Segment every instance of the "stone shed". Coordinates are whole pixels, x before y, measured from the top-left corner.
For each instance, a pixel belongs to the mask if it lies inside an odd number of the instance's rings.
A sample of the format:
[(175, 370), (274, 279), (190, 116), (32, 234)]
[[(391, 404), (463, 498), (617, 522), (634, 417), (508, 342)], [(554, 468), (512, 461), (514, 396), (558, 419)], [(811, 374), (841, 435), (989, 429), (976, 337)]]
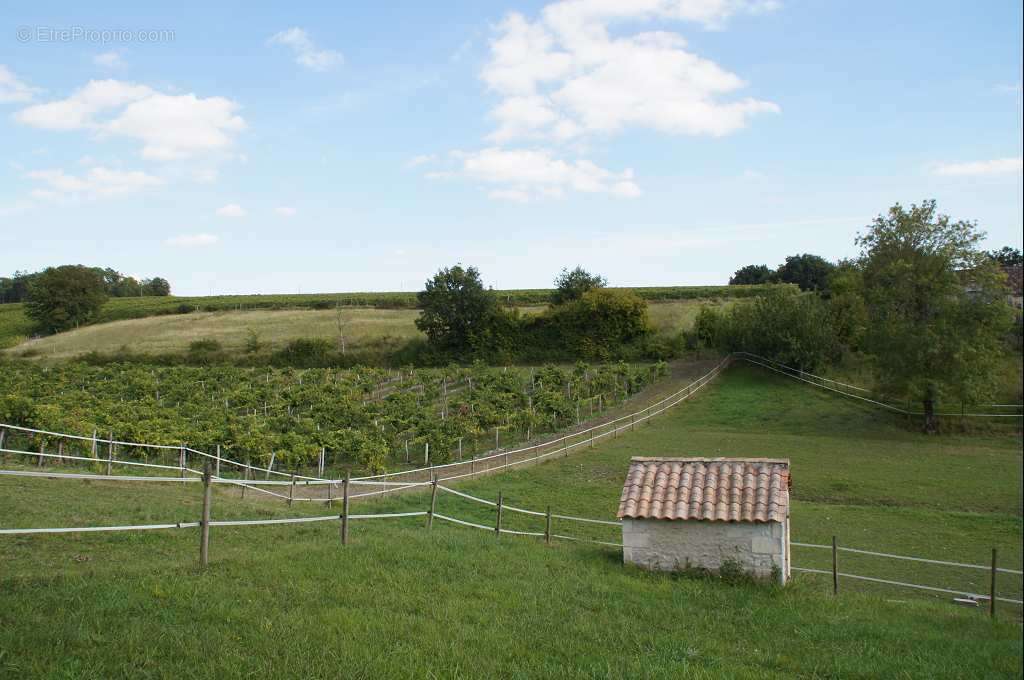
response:
[(704, 568), (717, 571), (729, 561), (756, 577), (774, 577), (784, 584), (790, 574), (789, 493), (791, 483), (788, 459), (688, 458), (658, 458), (636, 457), (631, 460), (617, 515), (622, 521), (624, 562), (656, 570), (676, 570), (690, 568)]

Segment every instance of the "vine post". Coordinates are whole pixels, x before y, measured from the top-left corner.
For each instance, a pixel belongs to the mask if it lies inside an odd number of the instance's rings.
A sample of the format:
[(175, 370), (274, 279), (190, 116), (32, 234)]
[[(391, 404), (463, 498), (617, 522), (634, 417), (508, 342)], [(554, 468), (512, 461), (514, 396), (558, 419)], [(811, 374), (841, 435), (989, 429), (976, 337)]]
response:
[(212, 476), (208, 459), (204, 464), (203, 479), (203, 498), (200, 539), (200, 566), (204, 568), (208, 566), (209, 548), (209, 534), (211, 515), (212, 493)]

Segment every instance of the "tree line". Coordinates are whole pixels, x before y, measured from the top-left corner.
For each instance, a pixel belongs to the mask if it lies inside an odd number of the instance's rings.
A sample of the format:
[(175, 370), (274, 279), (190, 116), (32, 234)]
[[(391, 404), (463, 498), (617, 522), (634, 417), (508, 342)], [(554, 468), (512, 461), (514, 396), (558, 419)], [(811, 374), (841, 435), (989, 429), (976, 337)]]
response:
[[(875, 219), (855, 241), (860, 248), (859, 256), (833, 265), (816, 256), (801, 255), (788, 258), (777, 272), (800, 272), (802, 293), (779, 288), (746, 304), (737, 304), (724, 311), (704, 307), (698, 315), (694, 331), (702, 344), (726, 351), (744, 350), (766, 356), (801, 370), (812, 371), (839, 360), (849, 352), (869, 356), (878, 392), (922, 404), (927, 432), (937, 430), (936, 404), (943, 401), (978, 403), (992, 399), (1008, 342), (1021, 351), (1021, 322), (1008, 303), (1005, 267), (1020, 264), (1020, 251), (1008, 248), (988, 253), (978, 247), (985, 235), (971, 221), (954, 221), (939, 212), (931, 199), (908, 208), (897, 204)], [(739, 279), (768, 270), (764, 265), (737, 270)]]
[[(87, 269), (98, 276), (106, 295), (110, 297), (131, 297), (164, 296), (170, 295), (171, 289), (169, 282), (161, 277), (147, 278), (140, 280), (109, 268), (91, 267), (83, 267), (79, 265), (67, 265)], [(62, 269), (62, 267), (53, 267), (37, 272), (17, 271), (10, 277), (0, 277), (0, 304), (24, 302), (28, 299), (31, 283), (52, 269)]]
[(63, 331), (92, 321), (109, 297), (169, 296), (171, 291), (169, 281), (160, 277), (138, 280), (109, 268), (89, 267), (81, 265), (61, 265), (33, 273), (16, 272), (13, 278), (0, 278), (0, 303), (24, 302), (26, 315), (37, 324), (38, 330), (48, 333)]

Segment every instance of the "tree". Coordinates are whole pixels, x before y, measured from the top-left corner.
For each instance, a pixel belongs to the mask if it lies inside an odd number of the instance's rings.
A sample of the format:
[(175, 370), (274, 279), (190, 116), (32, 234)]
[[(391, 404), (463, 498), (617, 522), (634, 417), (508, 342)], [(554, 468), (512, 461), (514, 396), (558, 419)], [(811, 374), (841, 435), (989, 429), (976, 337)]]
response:
[(89, 322), (94, 318), (107, 299), (103, 277), (94, 270), (80, 265), (66, 265), (54, 268), (47, 268), (30, 283), (25, 309), (26, 315), (33, 320), (46, 332), (58, 332)]
[(1007, 245), (996, 251), (994, 250), (987, 253), (989, 257), (997, 262), (1003, 267), (1020, 266), (1024, 263), (1024, 257), (1020, 249), (1011, 248)]
[(578, 265), (574, 270), (563, 269), (554, 282), (555, 290), (552, 296), (552, 303), (556, 305), (579, 299), (588, 291), (606, 287), (607, 283), (605, 278), (599, 275), (591, 274)]
[(440, 269), (425, 285), (425, 289), (416, 295), (421, 312), (415, 323), (417, 327), (426, 334), (430, 345), (443, 353), (463, 354), (481, 351), (493, 345), (495, 330), (502, 315), (493, 293), (484, 287), (478, 270), (473, 267), (463, 268), (460, 264), (449, 268)]
[(797, 254), (786, 258), (785, 262), (778, 268), (778, 279), (783, 282), (796, 284), (804, 291), (823, 291), (827, 289), (829, 276), (835, 266), (820, 256), (809, 254)]
[(729, 285), (751, 285), (773, 283), (776, 281), (776, 273), (767, 266), (768, 265), (748, 265), (738, 269), (729, 280)]
[(934, 199), (906, 209), (898, 203), (880, 217), (856, 240), (862, 249), (858, 264), (868, 320), (864, 345), (875, 360), (879, 386), (889, 394), (904, 395), (923, 404), (925, 432), (937, 431), (936, 402), (948, 397), (963, 402), (974, 402), (992, 396), (1002, 354), (1004, 338), (1012, 317), (1004, 296), (1003, 276), (995, 262), (977, 247), (984, 236), (971, 221), (952, 222), (948, 216), (937, 214)]
[(646, 302), (634, 293), (627, 291), (595, 288), (586, 292), (578, 299), (550, 307), (538, 321), (556, 334), (551, 343), (563, 346), (577, 356), (607, 360), (621, 352), (623, 345), (641, 337), (650, 331)]
[(170, 283), (162, 277), (152, 277), (154, 278), (144, 280), (142, 286), (142, 294), (145, 296), (169, 296), (171, 291)]

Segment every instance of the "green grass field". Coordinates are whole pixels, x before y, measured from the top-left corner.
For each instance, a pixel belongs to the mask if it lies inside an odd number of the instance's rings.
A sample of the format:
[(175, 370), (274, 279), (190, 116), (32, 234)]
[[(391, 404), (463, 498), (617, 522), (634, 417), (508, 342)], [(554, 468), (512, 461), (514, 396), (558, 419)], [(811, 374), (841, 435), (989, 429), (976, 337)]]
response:
[[(23, 342), (7, 352), (16, 356), (28, 352), (31, 356), (49, 359), (67, 359), (91, 352), (112, 352), (124, 347), (135, 353), (180, 353), (186, 351), (190, 342), (201, 339), (216, 339), (227, 351), (242, 351), (251, 331), (257, 333), (266, 350), (278, 349), (291, 340), (302, 337), (324, 337), (333, 339), (338, 336), (338, 317), (340, 312), (347, 347), (354, 351), (385, 343), (402, 342), (423, 336), (414, 324), (419, 312), (414, 309), (386, 309), (370, 307), (347, 307), (339, 311), (304, 309), (201, 312), (179, 315), (167, 315), (94, 324), (76, 330)], [(657, 332), (676, 332), (690, 326), (702, 305), (721, 305), (730, 303), (705, 300), (679, 300), (649, 303), (650, 320)], [(538, 313), (543, 306), (520, 307), (523, 314)]]
[[(837, 599), (819, 577), (799, 576), (785, 589), (624, 569), (618, 549), (562, 542), (546, 548), (541, 541), (442, 524), (427, 532), (421, 519), (353, 521), (351, 545), (339, 545), (337, 523), (213, 529), (210, 568), (197, 571), (197, 531), (0, 537), (0, 675), (15, 677), (569, 677), (574, 678), (1021, 677), (1021, 610), (1002, 604), (1000, 620), (915, 591), (845, 582)], [(628, 459), (635, 455), (720, 455), (790, 457), (793, 471), (793, 540), (823, 544), (835, 533), (843, 545), (939, 559), (984, 563), (992, 546), (998, 547), (1005, 567), (1021, 565), (1021, 441), (1016, 432), (926, 438), (884, 414), (751, 367), (736, 365), (700, 397), (615, 440), (566, 458), (459, 485), (465, 491), (493, 499), (500, 488), (511, 505), (595, 517), (613, 517)], [(2, 526), (62, 526), (195, 520), (199, 512), (199, 487), (0, 478)], [(987, 574), (842, 554), (844, 571), (984, 593)], [(217, 489), (214, 519), (253, 518), (324, 512), (323, 507), (286, 507)], [(490, 524), (493, 511), (443, 494), (437, 511)], [(356, 511), (426, 508), (426, 495), (410, 494), (356, 506)], [(580, 528), (558, 521), (555, 531), (615, 540), (613, 527)], [(796, 566), (825, 566), (829, 554), (795, 548)], [(507, 527), (537, 530), (537, 519), (507, 513)], [(1020, 599), (1020, 578), (1000, 578), (1000, 593)]]
[[(237, 295), (186, 297), (169, 296), (165, 297), (111, 298), (104, 306), (95, 322), (101, 324), (110, 322), (178, 314), (184, 309), (194, 312), (216, 312), (266, 310), (332, 309), (339, 305), (346, 307), (370, 307), (382, 309), (411, 310), (416, 308), (416, 292), (370, 292), (364, 293)], [(761, 295), (769, 286), (757, 285), (736, 285), (732, 286), (688, 286), (638, 287), (626, 289), (651, 302), (662, 301), (729, 300)], [(32, 335), (33, 325), (24, 314), (23, 304), (1, 304), (0, 309), (0, 349), (16, 345)], [(549, 303), (553, 291), (549, 289), (495, 290), (500, 300), (507, 305), (526, 306), (543, 305)]]

